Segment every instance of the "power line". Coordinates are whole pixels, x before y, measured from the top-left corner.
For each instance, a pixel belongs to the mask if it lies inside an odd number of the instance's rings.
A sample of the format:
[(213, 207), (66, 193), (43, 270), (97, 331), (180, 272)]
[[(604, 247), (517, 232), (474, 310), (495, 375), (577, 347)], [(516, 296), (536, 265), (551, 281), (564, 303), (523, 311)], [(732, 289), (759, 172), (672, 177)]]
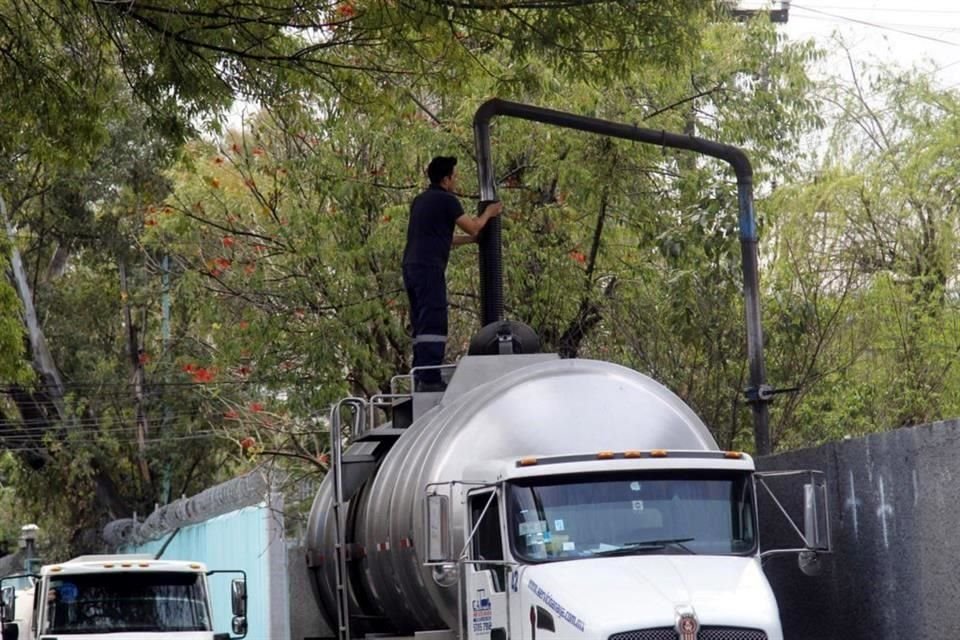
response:
[[(178, 440), (182, 441), (218, 438), (229, 438), (226, 434), (214, 431), (207, 433), (200, 433), (187, 436), (179, 436), (162, 439), (158, 438), (150, 438), (143, 441), (147, 444), (162, 443)], [(17, 446), (13, 447), (0, 447), (0, 450), (14, 453), (23, 452), (35, 451), (39, 448), (35, 446)], [(65, 441), (57, 444), (66, 448), (78, 447), (89, 443), (75, 442)], [(137, 443), (137, 439), (131, 439), (130, 443)]]
[(873, 22), (820, 10), (795, 4), (791, 4), (792, 8), (810, 12), (839, 20), (850, 22), (882, 30), (885, 30), (946, 45), (960, 47), (960, 43), (922, 34), (917, 33), (880, 24)]
[[(144, 386), (148, 387), (199, 387), (225, 385), (258, 385), (285, 384), (292, 385), (310, 383), (312, 380), (301, 375), (293, 375), (289, 378), (252, 379), (234, 380), (212, 380), (207, 382), (183, 381), (147, 381)], [(73, 382), (67, 381), (62, 385), (68, 394), (73, 389), (112, 387), (133, 388), (134, 382)], [(38, 382), (22, 387), (26, 390), (32, 390), (50, 388), (59, 388), (60, 385), (52, 383)]]
[[(930, 25), (910, 23), (878, 23), (872, 23), (879, 28), (891, 28), (898, 27), (911, 28), (915, 30), (927, 30), (946, 33), (950, 33), (958, 30), (954, 27), (946, 27), (943, 25)], [(824, 23), (833, 23), (837, 22), (837, 18), (802, 15), (799, 18), (804, 20), (826, 22)]]
[[(91, 423), (80, 426), (63, 426), (59, 424), (54, 424), (43, 426), (32, 426), (20, 427), (16, 424), (12, 424), (0, 432), (0, 440), (10, 437), (34, 437), (43, 435), (48, 433), (56, 435), (70, 436), (72, 434), (79, 434), (92, 435), (101, 434), (105, 435), (129, 431), (135, 431), (140, 428), (132, 422), (128, 424), (118, 424), (103, 426)], [(172, 430), (170, 425), (164, 426), (159, 424), (151, 427), (151, 430)], [(243, 421), (237, 420), (230, 421), (243, 425)]]
[[(28, 433), (34, 431), (38, 432), (59, 431), (66, 433), (73, 431), (108, 431), (115, 428), (128, 428), (128, 423), (109, 418), (105, 419), (78, 417), (74, 419), (54, 420), (43, 418), (32, 418), (20, 420), (12, 420), (0, 421), (0, 427), (5, 427), (11, 433), (19, 431)], [(243, 407), (238, 407), (222, 412), (190, 412), (148, 415), (147, 419), (161, 427), (164, 421), (170, 421), (182, 418), (206, 420), (221, 418), (231, 422), (243, 423), (243, 412), (268, 418), (277, 418), (277, 415), (268, 411), (257, 411)], [(226, 415), (230, 411), (235, 411), (237, 415)], [(130, 420), (132, 425), (135, 418), (131, 416)], [(0, 431), (1, 438), (4, 431)]]
[[(882, 13), (896, 13), (919, 14), (960, 14), (960, 10), (946, 9), (947, 10), (933, 9), (881, 8), (871, 7), (856, 7), (844, 6), (820, 5), (817, 9), (824, 10), (861, 11), (873, 14)], [(791, 4), (791, 7), (796, 7), (796, 4)]]

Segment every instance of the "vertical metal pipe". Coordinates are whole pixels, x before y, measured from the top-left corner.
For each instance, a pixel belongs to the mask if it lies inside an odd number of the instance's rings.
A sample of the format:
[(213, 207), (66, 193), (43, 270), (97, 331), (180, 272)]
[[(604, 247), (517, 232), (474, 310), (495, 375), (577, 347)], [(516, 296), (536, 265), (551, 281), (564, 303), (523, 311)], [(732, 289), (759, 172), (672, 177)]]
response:
[(767, 455), (772, 452), (769, 430), (769, 388), (766, 384), (765, 362), (763, 356), (763, 334), (760, 307), (758, 254), (757, 245), (758, 239), (753, 209), (752, 176), (741, 177), (738, 171), (738, 198), (740, 213), (739, 219), (742, 269), (744, 280), (744, 300), (747, 341), (747, 352), (750, 386), (746, 394), (754, 415), (754, 432), (755, 450), (758, 455)]
[[(499, 216), (488, 222), (479, 237), (479, 260), (481, 311), (481, 325), (483, 326), (503, 319), (503, 272), (502, 263), (501, 220)], [(487, 205), (497, 199), (495, 174), (492, 159), (488, 118), (475, 118), (474, 127), (480, 195), (478, 214), (482, 212)]]

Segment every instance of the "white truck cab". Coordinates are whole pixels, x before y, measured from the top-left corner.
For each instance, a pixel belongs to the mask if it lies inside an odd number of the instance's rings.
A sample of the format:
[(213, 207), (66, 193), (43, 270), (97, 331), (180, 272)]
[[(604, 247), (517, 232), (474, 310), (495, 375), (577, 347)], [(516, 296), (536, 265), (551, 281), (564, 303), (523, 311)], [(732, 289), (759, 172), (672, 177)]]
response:
[[(3, 640), (187, 640), (230, 640), (230, 634), (214, 634), (207, 576), (211, 574), (201, 562), (159, 560), (149, 555), (97, 555), (79, 557), (64, 563), (43, 566), (38, 575), (33, 575), (31, 612), (18, 611), (26, 602), (12, 586), (4, 586), (0, 600), (0, 616), (5, 624)], [(246, 635), (246, 598), (245, 577), (232, 582), (233, 631), (237, 639)]]
[(717, 451), (631, 451), (487, 461), (465, 468), (464, 484), (466, 548), (450, 549), (445, 514), (450, 494), (442, 484), (427, 489), (428, 559), (438, 584), (460, 582), (463, 625), (454, 637), (476, 640), (536, 639), (647, 640), (670, 638), (685, 640), (783, 640), (776, 600), (761, 568), (757, 520), (754, 463), (747, 454)]

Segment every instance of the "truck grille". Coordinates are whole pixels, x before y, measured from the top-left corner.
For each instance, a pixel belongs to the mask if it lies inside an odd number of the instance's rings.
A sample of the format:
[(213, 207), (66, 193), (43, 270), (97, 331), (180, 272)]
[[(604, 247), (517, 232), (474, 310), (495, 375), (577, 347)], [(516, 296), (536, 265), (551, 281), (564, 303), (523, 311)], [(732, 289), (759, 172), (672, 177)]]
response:
[[(759, 630), (728, 627), (702, 627), (697, 635), (698, 640), (768, 640), (765, 632)], [(671, 627), (656, 628), (630, 631), (611, 635), (608, 640), (678, 640), (678, 633)]]

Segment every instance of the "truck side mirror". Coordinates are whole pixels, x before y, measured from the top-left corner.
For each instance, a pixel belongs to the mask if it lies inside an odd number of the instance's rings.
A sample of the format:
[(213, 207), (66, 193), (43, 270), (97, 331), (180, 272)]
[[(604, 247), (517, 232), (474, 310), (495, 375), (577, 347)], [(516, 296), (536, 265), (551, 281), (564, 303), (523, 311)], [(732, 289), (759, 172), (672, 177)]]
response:
[[(832, 552), (831, 542), (829, 504), (824, 472), (813, 470), (792, 471), (788, 470), (772, 470), (770, 471), (758, 471), (754, 475), (759, 495), (766, 495), (782, 516), (785, 523), (802, 545), (785, 548), (777, 547), (760, 552), (761, 558), (784, 554), (798, 554), (799, 567), (803, 573), (809, 576), (819, 575), (823, 568), (820, 559), (820, 554)], [(788, 501), (789, 510), (780, 500), (768, 484), (769, 480), (780, 481), (788, 480), (792, 478), (803, 478), (802, 493)]]
[(449, 500), (448, 496), (437, 494), (426, 495), (426, 512), (427, 548), (426, 559), (428, 563), (443, 563), (452, 562)]
[(11, 623), (15, 618), (15, 586), (4, 586), (0, 591), (0, 620), (4, 623)]
[(235, 578), (231, 584), (231, 602), (233, 615), (237, 617), (242, 617), (246, 616), (247, 602), (246, 584), (244, 578)]
[(234, 616), (232, 620), (232, 632), (236, 638), (242, 638), (246, 636), (247, 632), (247, 621), (245, 616)]
[(828, 536), (824, 520), (827, 515), (825, 511), (826, 500), (824, 484), (808, 483), (803, 485), (804, 515), (804, 539), (807, 549), (813, 551), (829, 549)]
[(231, 627), (233, 635), (237, 638), (242, 638), (246, 636), (248, 627), (246, 618), (247, 606), (247, 600), (246, 583), (244, 578), (237, 578), (231, 581), (231, 600), (233, 616)]

